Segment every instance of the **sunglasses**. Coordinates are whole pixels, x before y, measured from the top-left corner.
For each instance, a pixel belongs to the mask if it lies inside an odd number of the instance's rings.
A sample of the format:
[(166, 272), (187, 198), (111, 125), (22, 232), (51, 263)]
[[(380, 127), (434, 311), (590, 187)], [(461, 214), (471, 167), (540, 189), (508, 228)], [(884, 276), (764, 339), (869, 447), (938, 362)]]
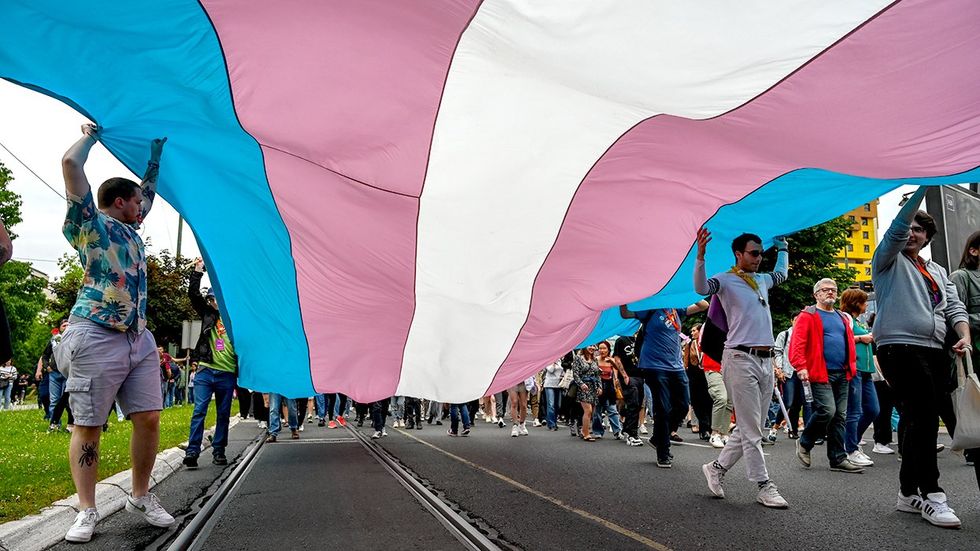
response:
[(747, 254), (755, 258), (759, 257), (763, 254), (761, 250), (749, 250), (747, 251), (742, 251), (743, 254)]

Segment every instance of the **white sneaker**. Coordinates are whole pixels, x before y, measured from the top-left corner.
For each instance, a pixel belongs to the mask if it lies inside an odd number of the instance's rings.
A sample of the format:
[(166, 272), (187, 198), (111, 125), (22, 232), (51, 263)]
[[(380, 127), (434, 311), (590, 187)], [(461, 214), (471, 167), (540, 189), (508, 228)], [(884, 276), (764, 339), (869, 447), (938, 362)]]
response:
[(909, 496), (904, 496), (899, 490), (896, 508), (900, 512), (919, 513), (922, 511), (922, 506), (923, 500), (917, 493)]
[(864, 451), (859, 449), (857, 452), (860, 456), (860, 457), (869, 462), (869, 466), (873, 466), (874, 462)]
[(493, 417), (491, 416), (485, 416), (484, 419), (486, 423), (493, 423), (495, 422)]
[(922, 504), (921, 517), (936, 526), (954, 528), (958, 528), (962, 525), (959, 519), (954, 513), (954, 510), (948, 506), (946, 494), (941, 492), (927, 494)]
[(527, 436), (529, 433), (526, 427), (525, 423), (518, 424), (519, 428), (520, 434), (522, 436)]
[(886, 445), (878, 443), (875, 443), (871, 453), (882, 454), (894, 454), (895, 450), (891, 448)]
[(874, 465), (873, 461), (864, 457), (859, 451), (855, 451), (847, 455), (847, 459), (854, 465), (861, 467), (866, 467)]
[(262, 429), (267, 429), (267, 423), (264, 421), (259, 421), (257, 425), (257, 428)]
[(514, 437), (518, 437), (520, 434), (520, 430), (518, 425), (514, 424), (512, 427), (511, 436)]
[(128, 512), (142, 516), (149, 524), (159, 527), (169, 527), (173, 525), (175, 520), (164, 508), (154, 493), (149, 493), (139, 498), (128, 497), (125, 507)]
[(713, 462), (702, 465), (702, 471), (707, 481), (708, 487), (712, 494), (719, 498), (724, 498), (725, 496), (723, 486), (723, 482), (725, 471), (714, 466), (714, 462)]
[(382, 435), (382, 432), (380, 431), (376, 431), (372, 434), (371, 438), (374, 439), (380, 439)]
[(645, 425), (640, 425), (639, 429), (639, 433), (642, 434), (646, 435), (650, 433), (649, 432)]
[(767, 507), (784, 509), (789, 507), (787, 501), (780, 495), (776, 486), (773, 482), (770, 481), (760, 488), (757, 498), (757, 502)]
[(304, 426), (306, 425), (300, 424), (299, 428), (298, 426), (298, 431), (300, 432), (304, 432)]
[(82, 543), (90, 541), (94, 532), (96, 525), (101, 518), (95, 508), (88, 508), (78, 513), (74, 522), (67, 532), (64, 539), (69, 542)]
[(628, 436), (626, 442), (628, 446), (634, 447), (638, 447), (643, 446), (643, 442), (641, 439)]
[(533, 424), (534, 427), (538, 427), (542, 426), (541, 422), (537, 419), (534, 419)]
[(723, 443), (724, 443), (726, 446), (729, 440), (729, 435), (723, 435), (722, 438)]
[(386, 430), (386, 428), (382, 428), (381, 435), (382, 436), (388, 436), (388, 434)]
[(710, 437), (709, 444), (714, 448), (720, 449), (725, 447), (725, 442), (723, 441), (723, 437), (719, 434), (714, 434)]

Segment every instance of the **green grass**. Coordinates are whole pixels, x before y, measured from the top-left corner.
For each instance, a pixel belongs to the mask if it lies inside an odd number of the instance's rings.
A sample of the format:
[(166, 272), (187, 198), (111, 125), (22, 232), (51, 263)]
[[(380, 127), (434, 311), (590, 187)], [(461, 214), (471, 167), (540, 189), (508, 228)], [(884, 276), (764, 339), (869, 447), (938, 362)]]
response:
[[(70, 474), (67, 454), (70, 433), (47, 433), (47, 423), (38, 409), (33, 410), (0, 412), (0, 523), (11, 521), (36, 512), (56, 501), (76, 493)], [(115, 414), (110, 414), (110, 431), (103, 434), (101, 439), (99, 477), (103, 479), (130, 468), (129, 444), (132, 427), (129, 421), (117, 422)], [(164, 410), (161, 415), (160, 452), (187, 440), (193, 407), (187, 404)], [(212, 404), (205, 424), (209, 427), (215, 423), (215, 409)], [(233, 401), (232, 416), (238, 413), (238, 403)]]

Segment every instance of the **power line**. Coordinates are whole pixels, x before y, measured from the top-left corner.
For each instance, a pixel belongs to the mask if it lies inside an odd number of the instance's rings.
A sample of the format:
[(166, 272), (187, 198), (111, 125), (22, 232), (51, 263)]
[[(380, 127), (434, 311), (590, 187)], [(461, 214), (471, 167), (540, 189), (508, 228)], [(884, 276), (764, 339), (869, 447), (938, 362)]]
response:
[(63, 200), (67, 198), (63, 195), (56, 189), (50, 185), (33, 170), (23, 161), (18, 157), (8, 148), (0, 141), (0, 148), (2, 148), (11, 156), (16, 160), (23, 166), (49, 189), (57, 195)]
[(21, 261), (34, 262), (40, 262), (57, 263), (60, 261), (57, 259), (41, 259), (37, 258), (17, 257), (12, 257), (13, 260)]

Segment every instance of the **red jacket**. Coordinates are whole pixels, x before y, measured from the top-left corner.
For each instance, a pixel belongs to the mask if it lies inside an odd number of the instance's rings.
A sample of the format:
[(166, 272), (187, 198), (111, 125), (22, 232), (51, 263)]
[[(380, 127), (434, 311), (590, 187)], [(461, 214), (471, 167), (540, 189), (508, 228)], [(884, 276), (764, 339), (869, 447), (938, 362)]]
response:
[[(800, 313), (794, 324), (790, 346), (790, 363), (796, 370), (807, 369), (810, 382), (819, 383), (828, 383), (827, 369), (824, 357), (823, 340), (823, 327), (822, 320), (815, 306), (808, 306)], [(845, 315), (835, 310), (842, 324), (845, 328), (845, 338), (847, 345), (847, 368), (845, 372), (848, 381), (856, 374), (856, 354), (853, 330)]]

